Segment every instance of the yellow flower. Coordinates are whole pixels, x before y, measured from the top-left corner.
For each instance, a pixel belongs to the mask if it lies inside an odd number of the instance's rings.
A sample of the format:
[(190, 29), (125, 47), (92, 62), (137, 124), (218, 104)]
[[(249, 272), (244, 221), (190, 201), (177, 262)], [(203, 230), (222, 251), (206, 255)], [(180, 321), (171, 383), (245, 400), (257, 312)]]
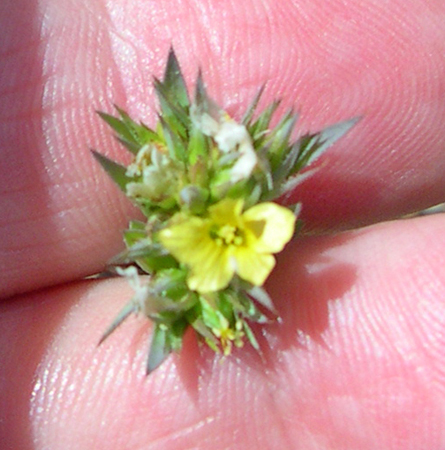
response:
[(262, 286), (275, 264), (275, 259), (272, 254), (281, 251), (294, 234), (295, 216), (290, 210), (271, 202), (260, 203), (243, 212), (243, 199), (225, 199), (209, 208), (209, 213), (207, 217), (177, 215), (173, 220), (173, 225), (162, 230), (159, 234), (159, 238), (164, 247), (180, 262), (188, 266), (190, 273), (187, 281), (190, 289), (203, 293), (215, 291), (226, 288), (235, 274), (254, 285)]

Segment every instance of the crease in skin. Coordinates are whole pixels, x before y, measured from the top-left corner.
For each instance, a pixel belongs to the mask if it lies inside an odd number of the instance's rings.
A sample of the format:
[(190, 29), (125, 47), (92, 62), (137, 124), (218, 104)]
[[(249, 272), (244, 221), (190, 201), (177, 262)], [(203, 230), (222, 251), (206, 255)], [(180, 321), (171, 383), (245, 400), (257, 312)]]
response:
[[(205, 427), (207, 427), (215, 422), (216, 416), (211, 415), (204, 418), (193, 423), (188, 424), (181, 427), (163, 436), (159, 437), (155, 439), (150, 439), (148, 448), (146, 446), (146, 450), (153, 449), (171, 448), (167, 445), (179, 441), (187, 440), (187, 437), (201, 431)], [(216, 440), (212, 439), (213, 446)], [(203, 437), (205, 441), (205, 434)], [(208, 431), (206, 429), (206, 434)]]
[[(117, 83), (121, 89), (130, 113), (143, 120), (153, 114), (153, 105), (148, 99), (152, 98), (154, 91), (150, 81), (153, 74), (153, 65), (160, 65), (160, 56), (158, 46), (151, 46), (149, 40), (145, 39), (146, 31), (139, 34), (140, 27), (136, 24), (127, 23), (126, 18), (131, 16), (131, 14), (126, 15), (120, 2), (111, 1), (105, 3), (104, 12), (107, 18), (108, 28), (107, 44), (110, 50), (114, 67), (114, 74), (117, 79), (112, 82)], [(116, 102), (111, 97), (109, 101)]]

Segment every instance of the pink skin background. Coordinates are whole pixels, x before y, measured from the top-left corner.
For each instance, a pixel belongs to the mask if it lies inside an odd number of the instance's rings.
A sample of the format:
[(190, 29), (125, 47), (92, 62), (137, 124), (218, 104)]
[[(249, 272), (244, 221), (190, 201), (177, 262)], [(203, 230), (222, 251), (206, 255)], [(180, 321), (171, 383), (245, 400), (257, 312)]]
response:
[[(304, 450), (367, 449), (439, 450), (445, 448), (445, 225), (444, 215), (395, 221), (391, 219), (445, 200), (445, 3), (441, 0), (297, 0), (293, 1), (141, 0), (1, 0), (0, 7), (0, 292), (4, 299), (0, 304), (0, 446), (2, 450), (139, 449), (287, 449)], [(310, 230), (336, 232), (298, 239), (281, 254), (268, 286), (283, 320), (256, 330), (264, 352), (263, 360), (247, 347), (222, 362), (188, 335), (182, 351), (149, 377), (143, 372), (151, 325), (141, 318), (131, 318), (98, 349), (96, 345), (103, 331), (132, 292), (124, 280), (80, 281), (85, 276), (102, 270), (107, 260), (122, 248), (121, 232), (136, 212), (89, 155), (92, 146), (112, 158), (129, 161), (94, 110), (111, 111), (114, 102), (152, 126), (156, 117), (151, 77), (161, 75), (172, 43), (191, 87), (200, 66), (212, 96), (238, 118), (260, 86), (267, 82), (263, 106), (278, 96), (283, 99), (281, 112), (293, 105), (301, 114), (299, 132), (313, 131), (340, 120), (361, 116), (359, 124), (321, 159), (319, 172), (294, 193), (304, 204), (304, 218)]]

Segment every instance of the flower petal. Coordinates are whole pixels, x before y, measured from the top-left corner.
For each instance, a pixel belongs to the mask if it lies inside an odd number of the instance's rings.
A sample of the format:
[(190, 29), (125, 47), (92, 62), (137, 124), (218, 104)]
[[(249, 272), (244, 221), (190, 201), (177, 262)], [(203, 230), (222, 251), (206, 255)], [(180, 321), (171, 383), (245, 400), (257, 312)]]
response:
[(275, 265), (275, 258), (269, 254), (254, 253), (250, 248), (238, 248), (235, 254), (236, 264), (236, 273), (243, 279), (257, 286), (262, 286)]
[(249, 245), (254, 252), (269, 253), (275, 253), (281, 251), (293, 235), (296, 219), (294, 214), (288, 209), (272, 202), (267, 202), (256, 205), (247, 210), (242, 216), (247, 231), (254, 235), (256, 239), (252, 239)]
[(170, 227), (161, 230), (158, 235), (159, 239), (162, 244), (178, 261), (188, 265), (193, 265), (200, 261), (199, 253), (195, 250), (205, 247), (212, 242), (208, 232), (209, 226), (206, 220), (196, 217), (190, 217)]
[(242, 209), (244, 203), (242, 199), (234, 199), (228, 198), (222, 200), (209, 208), (209, 214), (211, 219), (215, 224), (222, 225), (229, 224), (227, 225), (238, 226), (240, 222)]
[(227, 251), (215, 245), (207, 249), (208, 251), (199, 252), (202, 257), (200, 263), (192, 267), (192, 270), (188, 278), (187, 283), (190, 289), (203, 293), (218, 291), (218, 290), (223, 289), (229, 284), (235, 272), (235, 268), (230, 263), (230, 259)]
[(177, 224), (162, 230), (159, 234), (159, 239), (165, 248), (180, 262), (187, 265), (190, 269), (190, 273), (187, 282), (190, 289), (200, 292), (212, 292), (226, 287), (229, 283), (234, 274), (235, 270), (230, 264), (229, 253), (227, 249), (218, 245), (210, 236), (209, 230), (211, 225), (208, 220), (197, 217), (190, 217)]

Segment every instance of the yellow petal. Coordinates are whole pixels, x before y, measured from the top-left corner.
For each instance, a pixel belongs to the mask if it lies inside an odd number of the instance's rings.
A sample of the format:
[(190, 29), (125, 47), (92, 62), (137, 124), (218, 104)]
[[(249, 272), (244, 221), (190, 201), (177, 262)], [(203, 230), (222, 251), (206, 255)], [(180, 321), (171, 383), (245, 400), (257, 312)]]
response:
[(203, 258), (200, 263), (192, 267), (192, 270), (188, 278), (187, 283), (190, 289), (203, 293), (212, 292), (222, 289), (228, 286), (235, 272), (235, 268), (230, 264), (229, 257), (226, 251), (217, 246), (213, 246), (212, 251), (206, 253), (200, 252)]
[(197, 217), (190, 217), (182, 222), (162, 230), (159, 234), (159, 239), (165, 248), (180, 262), (188, 266), (190, 271), (187, 283), (190, 289), (200, 292), (210, 292), (225, 288), (229, 283), (234, 274), (235, 269), (231, 265), (229, 261), (229, 253), (227, 249), (218, 245), (210, 236), (209, 230), (211, 225), (208, 220)]
[(296, 219), (294, 214), (288, 209), (272, 202), (261, 203), (250, 208), (242, 215), (246, 229), (255, 236), (255, 239), (249, 239), (249, 245), (255, 252), (274, 253), (281, 251), (293, 235)]
[(259, 286), (263, 285), (265, 281), (275, 265), (275, 258), (269, 254), (258, 254), (248, 248), (238, 248), (235, 254), (236, 264), (236, 272), (241, 278), (255, 285)]
[(159, 232), (159, 239), (162, 244), (178, 261), (192, 266), (196, 261), (201, 259), (195, 249), (204, 248), (212, 242), (208, 232), (209, 226), (206, 221), (198, 217), (190, 217), (182, 222), (164, 229)]
[(241, 219), (241, 214), (243, 206), (243, 199), (231, 199), (230, 198), (222, 200), (209, 208), (209, 216), (213, 223), (220, 225), (229, 224), (227, 225), (238, 226)]

